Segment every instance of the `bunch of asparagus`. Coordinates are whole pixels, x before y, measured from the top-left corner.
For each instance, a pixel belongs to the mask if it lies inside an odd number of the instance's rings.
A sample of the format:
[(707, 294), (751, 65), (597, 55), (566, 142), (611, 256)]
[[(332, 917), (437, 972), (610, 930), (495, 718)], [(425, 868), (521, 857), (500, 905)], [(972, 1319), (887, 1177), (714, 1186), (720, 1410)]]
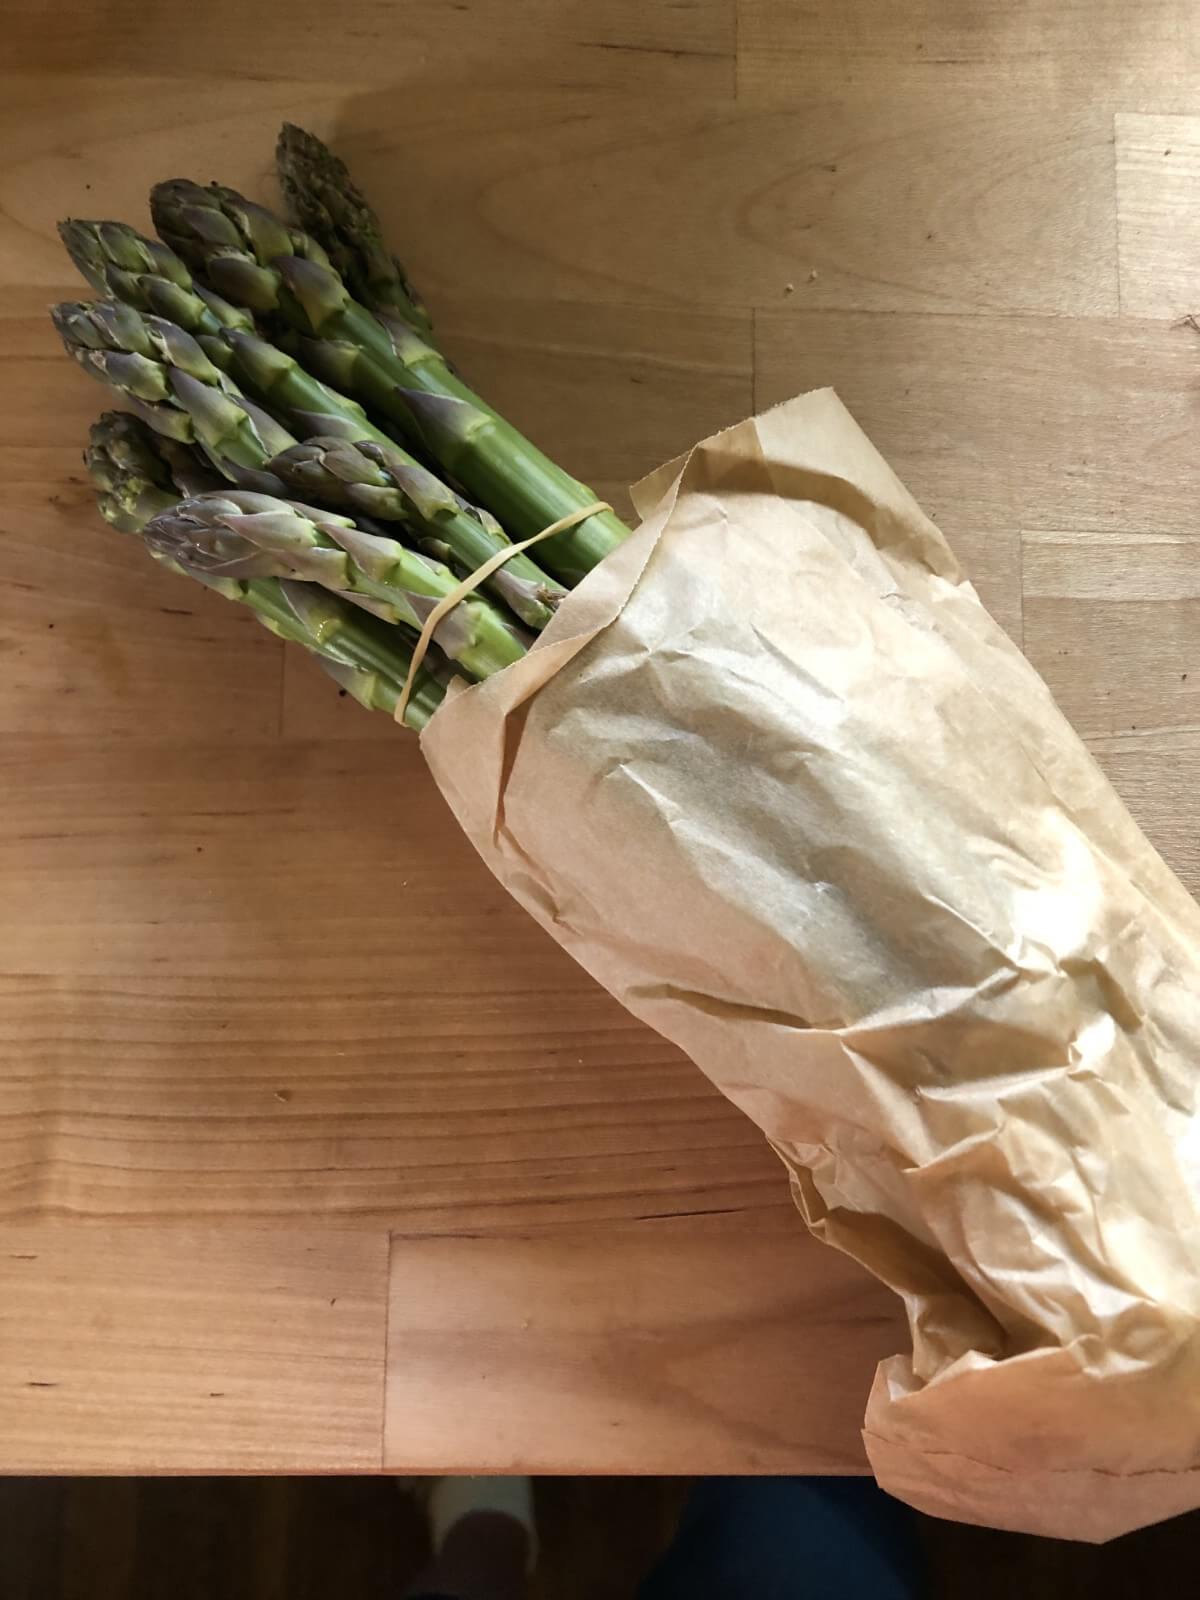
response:
[[(383, 238), (379, 221), (341, 162), (315, 136), (285, 124), (275, 154), (293, 224), (227, 188), (169, 179), (150, 194), (157, 240), (119, 222), (66, 221), (59, 231), (73, 262), (102, 300), (57, 305), (51, 315), (70, 355), (119, 395), (129, 410), (107, 413), (94, 425), (85, 460), (105, 520), (140, 539), (159, 562), (247, 606), (276, 635), (304, 646), (363, 704), (395, 714), (411, 672), (414, 644), (438, 604), (503, 551), (507, 556), (475, 591), (441, 614), (402, 713), (418, 729), (435, 711), (454, 672), (479, 680), (514, 662), (552, 617), (564, 594), (626, 537), (629, 529), (587, 489), (557, 466), (465, 384), (434, 344), (428, 314)], [(522, 553), (511, 547), (566, 518), (574, 523)]]

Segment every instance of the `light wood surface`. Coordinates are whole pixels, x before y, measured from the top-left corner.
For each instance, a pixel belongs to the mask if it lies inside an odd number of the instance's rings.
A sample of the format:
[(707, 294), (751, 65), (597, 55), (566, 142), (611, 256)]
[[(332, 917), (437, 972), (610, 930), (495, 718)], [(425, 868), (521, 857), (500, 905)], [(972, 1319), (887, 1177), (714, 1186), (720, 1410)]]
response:
[(281, 1470), (360, 1470), (378, 1466), (387, 1288), (387, 1242), (380, 1234), (321, 1231), (77, 1229), (45, 1226), (6, 1227), (0, 1237), (0, 1430), (6, 1466), (29, 1472), (239, 1471), (255, 1469), (268, 1458)]
[(1150, 834), (1191, 888), (1200, 884), (1194, 810), (1200, 755), (1195, 466), (1200, 335), (1182, 319), (1200, 308), (1200, 49), (1191, 0), (864, 1), (638, 0), (357, 0), (240, 6), (15, 0), (0, 69), (0, 515), (7, 581), (0, 591), (0, 875), (0, 1468), (11, 1470), (536, 1467), (855, 1469), (854, 1433), (875, 1357), (904, 1339), (891, 1300), (800, 1234), (776, 1160), (680, 1054), (638, 1026), (504, 900), (452, 826), (413, 747), (221, 603), (153, 571), (91, 515), (77, 452), (103, 395), (59, 355), (45, 306), (80, 291), (53, 235), (60, 215), (121, 215), (144, 225), (148, 183), (176, 171), (269, 193), (270, 146), (285, 115), (329, 135), (377, 200), (463, 369), (549, 449), (607, 496), (708, 432), (808, 386), (832, 383), (954, 542), (994, 612), (1027, 650)]
[(905, 1332), (899, 1307), (852, 1264), (799, 1235), (790, 1218), (718, 1232), (692, 1221), (659, 1229), (592, 1228), (575, 1235), (511, 1239), (498, 1251), (493, 1238), (393, 1239), (384, 1460), (388, 1468), (517, 1471), (534, 1455), (543, 1472), (779, 1472), (846, 1473), (866, 1470), (860, 1423), (875, 1363), (895, 1351)]

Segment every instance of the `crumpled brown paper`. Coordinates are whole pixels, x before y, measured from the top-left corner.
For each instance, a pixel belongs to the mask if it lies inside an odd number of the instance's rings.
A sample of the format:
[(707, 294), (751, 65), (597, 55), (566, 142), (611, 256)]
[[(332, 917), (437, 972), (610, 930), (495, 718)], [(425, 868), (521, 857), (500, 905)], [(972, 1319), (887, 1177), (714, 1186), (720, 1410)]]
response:
[(905, 1299), (914, 1349), (880, 1365), (864, 1424), (869, 1457), (883, 1487), (940, 1516), (1096, 1541), (1200, 1503), (1200, 1126), (1194, 1107), (1200, 1052), (1200, 911), (1149, 845), (1025, 659), (985, 612), (943, 540), (829, 390), (802, 397), (712, 438), (638, 486), (639, 530), (571, 595), (537, 649), (502, 675), (450, 698), (422, 740), (436, 780), (488, 866), (538, 921), (632, 1012), (679, 1045), (763, 1129), (790, 1171), (796, 1200), (813, 1230), (866, 1265)]

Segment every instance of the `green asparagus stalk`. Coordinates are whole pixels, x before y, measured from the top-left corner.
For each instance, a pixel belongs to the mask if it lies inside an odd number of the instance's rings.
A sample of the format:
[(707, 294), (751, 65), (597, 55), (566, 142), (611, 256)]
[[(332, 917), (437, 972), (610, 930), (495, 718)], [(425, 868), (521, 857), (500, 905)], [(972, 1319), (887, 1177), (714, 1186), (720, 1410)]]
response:
[[(406, 529), (405, 539), (463, 573), (474, 571), (510, 544), (494, 517), (473, 507), (395, 446), (364, 440), (352, 441), (331, 437), (314, 437), (273, 459), (268, 468), (296, 495), (383, 523), (398, 523)], [(518, 554), (493, 573), (484, 587), (531, 627), (540, 629), (548, 623), (566, 591), (547, 576), (527, 554)]]
[[(249, 607), (273, 634), (308, 648), (337, 682), (364, 705), (394, 715), (411, 663), (411, 650), (403, 635), (311, 585), (273, 578), (242, 580), (222, 576), (187, 561), (187, 549), (167, 548), (151, 530), (148, 547), (163, 565)], [(102, 515), (121, 531), (145, 536), (155, 516), (175, 510), (178, 484), (204, 481), (203, 465), (184, 448), (157, 435), (136, 417), (113, 411), (93, 425), (85, 463), (94, 482)], [(419, 670), (404, 718), (415, 729), (423, 726), (440, 703), (446, 687), (445, 671), (433, 666)]]
[[(447, 559), (461, 571), (472, 571), (510, 542), (495, 518), (463, 499), (371, 423), (362, 406), (312, 376), (288, 354), (254, 333), (230, 329), (224, 337), (232, 350), (232, 371), (277, 416), (283, 415), (310, 444), (290, 447), (266, 464), (266, 470), (296, 492), (314, 500), (404, 526), (409, 540), (440, 561)], [(539, 629), (547, 624), (565, 591), (527, 555), (513, 556), (486, 584), (487, 591), (502, 601), (527, 625)], [(369, 494), (346, 495), (346, 474), (358, 479), (360, 489), (373, 484), (388, 491), (371, 506)]]
[(230, 330), (222, 337), (230, 354), (230, 369), (240, 384), (256, 395), (273, 415), (285, 417), (288, 424), (304, 439), (317, 433), (352, 440), (371, 440), (383, 446), (394, 446), (395, 441), (373, 423), (360, 403), (313, 377), (294, 357), (253, 331)]
[[(352, 520), (261, 496), (234, 496), (239, 517), (218, 514), (233, 503), (220, 495), (202, 494), (191, 505), (208, 513), (204, 543), (192, 532), (193, 567), (227, 580), (271, 576), (318, 582), (349, 595), (387, 621), (418, 630), (433, 605), (457, 587), (453, 574), (440, 563), (356, 527)], [(186, 450), (168, 440), (159, 440), (134, 416), (110, 412), (95, 425), (85, 461), (103, 496), (101, 511), (114, 526), (137, 532), (151, 516), (175, 510), (180, 498), (175, 485), (188, 471)], [(521, 656), (524, 643), (501, 615), (480, 598), (468, 597), (439, 625), (434, 640), (474, 676), (483, 677)]]
[[(156, 520), (147, 526), (146, 538), (153, 554), (174, 570), (220, 590), (253, 610), (261, 624), (281, 640), (298, 643), (311, 652), (333, 680), (365, 707), (395, 716), (413, 656), (409, 642), (396, 630), (356, 612), (354, 607), (310, 583), (283, 579), (223, 580), (189, 566), (177, 551), (171, 558), (160, 554), (157, 546)], [(429, 656), (417, 673), (403, 719), (406, 725), (418, 731), (425, 726), (443, 701), (448, 681), (446, 672), (430, 664)]]
[[(384, 520), (404, 522), (426, 553), (443, 560), (445, 550), (459, 569), (472, 570), (508, 542), (494, 518), (463, 501), (374, 426), (360, 405), (311, 376), (290, 356), (258, 335), (248, 314), (231, 307), (219, 317), (199, 291), (192, 292), (190, 272), (181, 259), (158, 242), (148, 240), (121, 223), (63, 223), (61, 231), (73, 260), (88, 279), (135, 307), (170, 304), (185, 332), (192, 334), (210, 359), (262, 402), (271, 415), (306, 437), (315, 433), (327, 444), (331, 438), (370, 443), (375, 452), (386, 451), (406, 505), (402, 516), (391, 510)], [(515, 557), (493, 577), (488, 590), (506, 603), (521, 620), (536, 629), (545, 626), (564, 591), (528, 557)], [(282, 481), (309, 499), (324, 500), (312, 481), (302, 486), (294, 472)], [(349, 502), (340, 494), (327, 503), (363, 514), (371, 509), (362, 499)], [(331, 472), (325, 476), (327, 486), (337, 486)], [(139, 263), (145, 270), (135, 273), (132, 264)], [(370, 465), (363, 461), (358, 476)], [(378, 479), (380, 468), (369, 467)]]
[[(228, 189), (171, 179), (152, 190), (151, 207), (159, 233), (217, 292), (261, 315), (278, 316), (305, 337), (301, 357), (326, 381), (352, 393), (410, 430), (472, 497), (493, 512), (513, 535), (524, 538), (595, 502), (593, 492), (561, 470), (458, 379), (437, 350), (400, 321), (378, 318), (352, 297), (317, 241)], [(547, 542), (540, 553), (547, 566), (567, 582), (576, 582), (627, 536), (629, 529), (610, 511), (599, 511)]]
[[(352, 606), (307, 582), (258, 578), (240, 584), (240, 599), (255, 611), (260, 621), (280, 639), (301, 644), (315, 655), (328, 675), (365, 707), (395, 715), (412, 660), (411, 644), (398, 631), (361, 614)], [(431, 665), (429, 656), (417, 672), (403, 721), (417, 732), (424, 727), (442, 702), (448, 682), (446, 671)], [(180, 570), (203, 581), (210, 581), (176, 556)], [(156, 540), (155, 523), (146, 529), (149, 541)]]
[(198, 445), (224, 477), (242, 486), (273, 493), (282, 485), (263, 469), (268, 460), (297, 441), (260, 408), (252, 403), (206, 354), (194, 338), (174, 324), (116, 301), (89, 304), (63, 303), (52, 309), (53, 319), (67, 349), (85, 370), (117, 391), (133, 411), (157, 432), (182, 443)]
[(316, 137), (295, 125), (284, 123), (276, 146), (276, 163), (284, 195), (300, 226), (317, 239), (354, 296), (372, 311), (399, 317), (417, 329), (429, 329), (430, 318), (398, 259), (387, 249), (380, 220), (352, 179), (344, 163)]
[[(153, 523), (158, 548), (166, 552), (186, 551), (189, 565), (212, 574), (245, 580), (272, 576), (316, 583), (364, 607), (387, 622), (419, 631), (437, 602), (456, 591), (458, 581), (446, 567), (391, 540), (365, 532), (349, 518), (270, 496), (233, 491), (198, 496), (158, 515)], [(443, 653), (473, 677), (484, 678), (523, 656), (525, 642), (490, 603), (476, 595), (459, 602), (439, 623), (433, 636)]]

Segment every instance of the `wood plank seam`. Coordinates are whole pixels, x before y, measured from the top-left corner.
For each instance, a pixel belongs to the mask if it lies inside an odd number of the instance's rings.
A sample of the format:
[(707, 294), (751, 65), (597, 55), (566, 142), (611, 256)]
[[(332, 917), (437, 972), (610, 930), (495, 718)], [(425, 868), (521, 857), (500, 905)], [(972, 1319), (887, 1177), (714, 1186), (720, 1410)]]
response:
[(1122, 237), (1123, 228), (1122, 209), (1120, 201), (1120, 183), (1118, 138), (1119, 106), (1112, 114), (1112, 196), (1115, 240), (1114, 263), (1116, 283), (1117, 318), (1124, 316), (1123, 260)]

